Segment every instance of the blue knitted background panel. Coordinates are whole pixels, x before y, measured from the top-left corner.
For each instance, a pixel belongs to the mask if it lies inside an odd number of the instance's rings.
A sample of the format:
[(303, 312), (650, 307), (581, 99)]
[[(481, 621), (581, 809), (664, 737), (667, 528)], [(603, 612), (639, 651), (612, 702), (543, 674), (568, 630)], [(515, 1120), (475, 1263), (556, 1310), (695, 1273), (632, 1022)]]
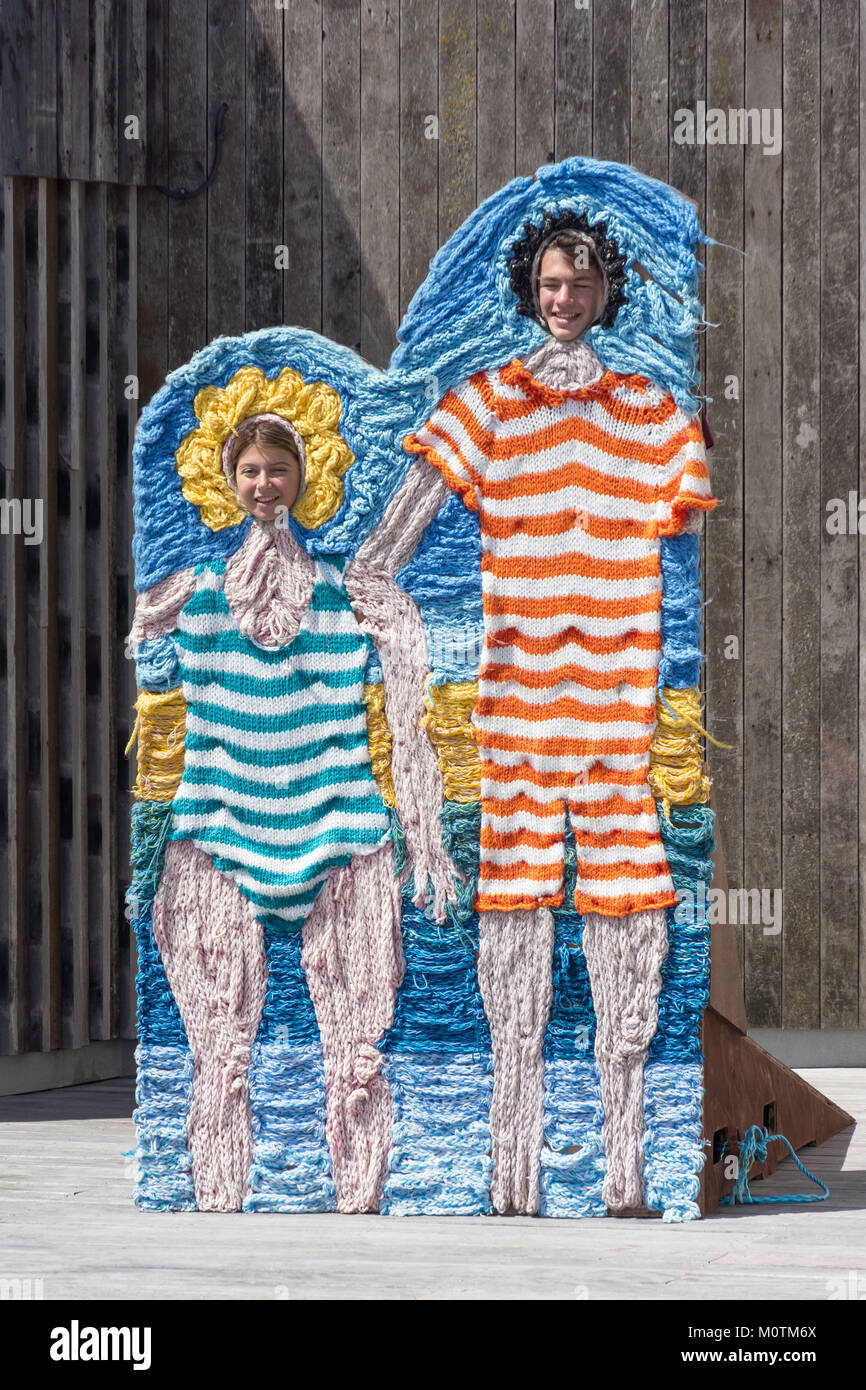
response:
[[(702, 319), (696, 246), (704, 240), (693, 207), (666, 186), (622, 165), (575, 157), (513, 181), (484, 201), (436, 254), (404, 317), (388, 371), (379, 371), (350, 350), (308, 330), (281, 326), (211, 343), (170, 376), (141, 414), (134, 449), (136, 587), (141, 591), (190, 564), (227, 558), (242, 543), (249, 521), (213, 534), (181, 492), (174, 451), (197, 423), (192, 402), (203, 386), (224, 386), (241, 365), (255, 365), (273, 378), (286, 366), (338, 390), (343, 405), (339, 428), (354, 455), (339, 513), (305, 540), (312, 554), (353, 554), (381, 517), (411, 464), (401, 439), (421, 426), (445, 391), (472, 372), (502, 364), (542, 342), (542, 329), (517, 313), (507, 265), (526, 222), (568, 208), (605, 223), (626, 258), (628, 300), (611, 329), (592, 328), (586, 338), (607, 368), (650, 376), (690, 411), (699, 408), (696, 333)], [(473, 912), (480, 806), (445, 802), (443, 840), (467, 879), (449, 922), (437, 928), (404, 898), (405, 979), (397, 998), (393, 1026), (381, 1043), (395, 1111), (392, 1147), (382, 1206), (384, 1212), (477, 1214), (490, 1211), (490, 1040), (476, 979), (477, 918)], [(300, 937), (266, 932), (269, 988), (249, 1075), (254, 1152), (247, 1211), (329, 1211), (335, 1205), (326, 1141), (321, 1044), (300, 961)], [(152, 900), (162, 867), (169, 804), (141, 802), (133, 808), (130, 916), (138, 944), (137, 1204), (160, 1209), (195, 1208), (185, 1130), (192, 1084), (192, 1057), (152, 936)], [(708, 997), (709, 929), (705, 918), (679, 922), (671, 909), (657, 1032), (646, 1067), (646, 1201), (673, 1222), (697, 1216), (702, 1076), (699, 1022)], [(595, 1025), (578, 915), (565, 909), (555, 913), (554, 1005), (545, 1040), (545, 1139), (542, 1154), (542, 1215), (604, 1215), (601, 1095), (593, 1052)], [(483, 637), (478, 519), (454, 496), (429, 527), (398, 580), (416, 600), (424, 620), (433, 682), (475, 680)], [(683, 688), (699, 683), (701, 660), (700, 538), (687, 536), (662, 541), (662, 683)], [(676, 888), (710, 883), (713, 813), (706, 806), (674, 807), (673, 827), (661, 826)], [(177, 662), (170, 640), (146, 642), (136, 657), (140, 688), (163, 692), (178, 684)], [(574, 845), (567, 844), (566, 904), (574, 884)], [(382, 678), (374, 653), (366, 679)], [(636, 261), (655, 278), (643, 283)]]

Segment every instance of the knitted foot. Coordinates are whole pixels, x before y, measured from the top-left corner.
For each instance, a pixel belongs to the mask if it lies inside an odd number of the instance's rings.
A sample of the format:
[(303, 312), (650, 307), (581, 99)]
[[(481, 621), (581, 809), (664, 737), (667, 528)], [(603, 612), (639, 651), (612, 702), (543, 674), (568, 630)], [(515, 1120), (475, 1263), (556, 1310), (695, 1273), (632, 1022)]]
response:
[(486, 1015), (490, 1026), (494, 1063), (490, 1118), (493, 1166), (491, 1197), (495, 1210), (534, 1214), (538, 1211), (540, 1151), (543, 1137), (544, 1067), (542, 1048), (552, 1000), (553, 915), (547, 908), (479, 913), (478, 979)]
[(617, 918), (587, 912), (584, 917), (583, 947), (590, 977), (596, 1021), (595, 1053), (599, 1070), (604, 1115), (603, 1140), (607, 1159), (602, 1198), (612, 1211), (643, 1205), (644, 1118), (643, 1099), (643, 1072), (649, 1045), (656, 1031), (662, 966), (667, 950), (667, 926), (665, 909), (653, 909)]

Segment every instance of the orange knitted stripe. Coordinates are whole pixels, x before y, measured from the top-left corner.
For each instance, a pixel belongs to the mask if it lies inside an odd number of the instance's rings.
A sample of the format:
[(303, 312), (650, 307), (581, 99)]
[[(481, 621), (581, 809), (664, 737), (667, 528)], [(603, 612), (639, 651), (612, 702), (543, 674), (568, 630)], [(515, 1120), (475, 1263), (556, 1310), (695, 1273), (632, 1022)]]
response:
[(530, 672), (509, 664), (498, 664), (491, 662), (480, 670), (478, 677), (486, 683), (505, 682), (518, 683), (526, 689), (547, 689), (563, 683), (575, 683), (597, 690), (608, 690), (626, 682), (636, 688), (654, 688), (657, 683), (657, 672), (653, 669), (644, 669), (620, 667), (608, 672), (596, 672), (586, 667), (570, 663), (566, 666), (557, 667), (550, 671)]
[[(484, 511), (482, 525), (486, 537), (505, 539), (520, 534), (533, 537), (560, 535), (573, 531), (578, 525), (578, 508), (572, 507), (564, 510), (546, 513), (537, 516), (525, 515), (498, 517)], [(618, 519), (599, 517), (583, 512), (581, 528), (588, 535), (598, 539), (617, 540), (655, 539), (659, 532), (659, 523), (653, 519), (642, 522), (630, 518)], [(431, 462), (437, 462), (432, 455), (428, 455)]]
[[(512, 646), (527, 653), (540, 654), (557, 653), (567, 642), (574, 642), (595, 655), (619, 653), (629, 646), (644, 651), (661, 652), (661, 641), (659, 632), (634, 632), (613, 637), (590, 636), (576, 627), (565, 628), (550, 637), (529, 637), (516, 628), (507, 627), (488, 635), (487, 641), (490, 646)], [(567, 678), (571, 666), (563, 665), (561, 679)], [(516, 681), (521, 678), (519, 673), (513, 677)]]
[(478, 747), (510, 752), (533, 753), (543, 756), (556, 757), (586, 757), (599, 754), (600, 749), (607, 754), (638, 754), (648, 750), (652, 740), (652, 732), (632, 738), (614, 738), (604, 739), (597, 736), (580, 738), (569, 738), (558, 736), (545, 737), (541, 735), (521, 736), (498, 733), (476, 729)]
[(522, 617), (542, 619), (559, 615), (613, 619), (661, 611), (661, 589), (645, 595), (622, 598), (598, 598), (594, 595), (580, 593), (558, 597), (548, 596), (519, 598), (508, 594), (494, 594), (488, 593), (484, 595), (484, 611), (491, 616), (503, 616), (512, 614), (516, 617)]
[(563, 696), (542, 705), (537, 705), (523, 700), (517, 696), (499, 697), (495, 695), (486, 695), (479, 698), (475, 707), (475, 713), (480, 716), (522, 719), (532, 724), (553, 719), (577, 719), (594, 722), (600, 725), (625, 721), (654, 724), (656, 719), (656, 705), (639, 705), (625, 699), (602, 707), (568, 696)]
[(620, 561), (599, 557), (591, 557), (575, 550), (551, 556), (530, 555), (507, 557), (483, 551), (480, 569), (502, 578), (512, 577), (529, 580), (561, 577), (565, 575), (608, 580), (626, 580), (658, 577), (661, 573), (659, 553), (655, 552), (643, 557)]

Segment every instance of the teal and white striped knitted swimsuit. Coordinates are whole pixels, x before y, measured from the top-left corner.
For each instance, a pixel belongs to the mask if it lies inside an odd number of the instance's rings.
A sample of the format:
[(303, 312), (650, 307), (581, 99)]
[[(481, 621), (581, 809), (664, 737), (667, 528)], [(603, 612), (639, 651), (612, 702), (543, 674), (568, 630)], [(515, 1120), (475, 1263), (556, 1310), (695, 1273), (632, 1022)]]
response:
[(172, 637), (177, 648), (187, 713), (184, 771), (173, 806), (170, 840), (190, 840), (211, 856), (217, 868), (232, 877), (263, 925), (299, 929), (331, 870), (376, 849), (390, 834), (390, 817), (371, 773), (362, 685), (371, 642), (358, 626), (342, 581), (342, 562), (316, 562), (316, 579), (310, 605), (292, 642), (274, 649), (260, 646), (238, 630), (223, 589), (225, 562), (213, 561), (195, 566), (196, 589), (181, 612)]

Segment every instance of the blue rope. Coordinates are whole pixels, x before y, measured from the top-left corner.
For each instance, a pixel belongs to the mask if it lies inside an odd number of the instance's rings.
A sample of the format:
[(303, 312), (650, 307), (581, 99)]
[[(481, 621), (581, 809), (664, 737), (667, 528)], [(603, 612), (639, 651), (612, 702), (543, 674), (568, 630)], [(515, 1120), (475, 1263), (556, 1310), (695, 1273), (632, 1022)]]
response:
[[(830, 1195), (826, 1185), (809, 1172), (800, 1161), (787, 1138), (782, 1135), (770, 1135), (759, 1126), (753, 1125), (747, 1131), (740, 1147), (738, 1174), (731, 1193), (720, 1198), (719, 1205), (740, 1203), (763, 1204), (791, 1202), (802, 1203), (824, 1200)], [(774, 1195), (759, 1197), (752, 1196), (748, 1182), (748, 1172), (754, 1162), (763, 1163), (767, 1157), (767, 1145), (777, 1139), (784, 1143), (797, 1166), (805, 1176), (823, 1190), (821, 1194)]]

